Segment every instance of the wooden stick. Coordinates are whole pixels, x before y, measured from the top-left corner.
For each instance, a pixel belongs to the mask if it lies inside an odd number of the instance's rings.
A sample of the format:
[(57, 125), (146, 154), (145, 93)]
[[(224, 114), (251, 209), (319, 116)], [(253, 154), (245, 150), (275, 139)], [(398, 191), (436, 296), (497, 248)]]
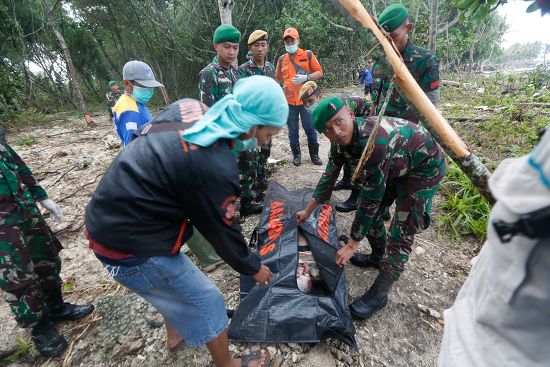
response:
[(460, 158), (468, 157), (471, 153), (466, 145), (439, 112), (419, 86), (411, 74), (402, 60), (398, 51), (393, 43), (388, 40), (383, 32), (359, 0), (339, 0), (341, 5), (356, 19), (366, 27), (370, 29), (382, 45), (395, 74), (396, 81), (408, 99), (424, 115), (428, 122), (435, 130), (448, 147)]
[(72, 341), (69, 347), (69, 349), (63, 361), (63, 365), (61, 366), (65, 367), (67, 366), (69, 361), (72, 354), (73, 349), (75, 344), (83, 335), (89, 328), (91, 325), (92, 324), (88, 324), (86, 328)]

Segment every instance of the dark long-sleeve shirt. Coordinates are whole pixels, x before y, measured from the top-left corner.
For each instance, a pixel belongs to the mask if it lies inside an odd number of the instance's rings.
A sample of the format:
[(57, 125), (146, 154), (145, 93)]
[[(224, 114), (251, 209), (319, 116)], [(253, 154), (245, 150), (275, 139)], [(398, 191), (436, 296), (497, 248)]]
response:
[[(255, 274), (261, 266), (259, 257), (248, 249), (239, 225), (235, 221), (235, 202), (240, 193), (240, 187), (237, 166), (230, 149), (230, 140), (221, 140), (208, 147), (201, 147), (190, 144), (183, 140), (180, 132), (174, 130), (147, 134), (134, 140), (120, 153), (104, 176), (86, 209), (86, 227), (92, 238), (106, 247), (137, 256), (158, 256), (176, 254), (181, 246), (192, 234), (191, 224), (200, 231), (224, 261), (241, 274)], [(168, 116), (170, 122), (174, 122), (174, 116), (184, 116), (180, 111), (192, 108), (193, 103), (199, 105), (199, 101), (183, 100), (181, 106), (176, 102), (164, 110), (152, 123), (162, 123), (163, 116)], [(200, 118), (200, 110), (188, 111), (188, 115)]]

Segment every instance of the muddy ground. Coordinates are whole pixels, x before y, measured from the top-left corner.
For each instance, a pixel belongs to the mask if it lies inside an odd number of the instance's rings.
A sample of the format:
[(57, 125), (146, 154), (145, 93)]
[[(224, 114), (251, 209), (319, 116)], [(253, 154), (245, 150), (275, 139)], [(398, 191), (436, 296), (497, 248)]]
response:
[[(30, 166), (52, 199), (60, 205), (66, 217), (63, 223), (50, 222), (65, 248), (61, 253), (63, 267), (61, 275), (65, 284), (65, 298), (72, 302), (93, 302), (97, 310), (82, 322), (61, 324), (60, 329), (70, 344), (69, 350), (60, 358), (44, 359), (25, 344), (30, 338), (29, 331), (18, 328), (4, 302), (0, 302), (0, 352), (5, 355), (8, 350), (21, 352), (11, 364), (15, 366), (116, 366), (209, 366), (211, 361), (206, 350), (185, 348), (174, 356), (166, 352), (162, 319), (148, 305), (119, 287), (103, 269), (98, 261), (87, 248), (87, 243), (82, 234), (84, 209), (103, 173), (121, 149), (107, 114), (95, 114), (96, 127), (84, 129), (79, 122), (52, 121), (49, 127), (7, 135), (11, 143), (32, 135), (38, 142), (33, 145), (12, 145)], [(452, 303), (467, 274), (470, 260), (479, 244), (475, 241), (459, 243), (437, 233), (438, 212), (435, 208), (433, 225), (418, 237), (405, 272), (392, 289), (388, 305), (369, 320), (355, 323), (359, 353), (336, 341), (325, 341), (316, 346), (288, 344), (270, 345), (275, 367), (286, 366), (435, 366), (443, 329), (441, 315)], [(273, 141), (272, 159), (282, 160), (273, 167), (271, 178), (291, 190), (315, 186), (324, 168), (311, 165), (303, 133), (301, 138), (304, 161), (301, 167), (293, 167), (285, 129)], [(225, 265), (208, 274), (223, 292), (229, 307), (235, 306), (238, 301), (238, 274)], [(376, 277), (376, 271), (360, 269), (348, 264), (346, 268), (347, 285), (351, 301), (360, 296)], [(353, 214), (337, 214), (337, 225), (342, 233), (348, 234)], [(256, 344), (239, 343), (231, 345), (231, 351), (236, 354), (259, 348)], [(247, 217), (243, 227), (245, 237), (249, 236), (260, 216)], [(326, 162), (330, 142), (321, 135), (321, 157)], [(334, 202), (346, 200), (348, 191), (333, 194)], [(368, 244), (364, 240), (361, 250), (369, 251)]]

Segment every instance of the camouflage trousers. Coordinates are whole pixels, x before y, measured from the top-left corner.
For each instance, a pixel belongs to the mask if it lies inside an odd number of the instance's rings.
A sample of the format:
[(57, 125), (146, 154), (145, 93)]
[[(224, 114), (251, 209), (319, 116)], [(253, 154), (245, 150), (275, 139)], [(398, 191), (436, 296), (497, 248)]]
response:
[(16, 320), (21, 327), (32, 327), (41, 319), (48, 300), (48, 295), (58, 292), (62, 284), (59, 274), (61, 269), (61, 261), (58, 255), (61, 249), (61, 245), (45, 222), (36, 205), (24, 209), (26, 215), (22, 215), (22, 210), (15, 205), (7, 204), (0, 204), (0, 287), (4, 293), (4, 297), (15, 316)]
[(264, 192), (267, 188), (267, 161), (270, 155), (271, 147), (271, 142), (266, 145), (262, 145), (260, 149), (256, 149), (239, 152), (237, 157), (237, 161), (240, 177), (240, 181), (242, 193), (241, 197), (245, 200), (254, 200), (259, 193)]
[[(418, 177), (408, 177), (404, 179), (399, 179), (387, 185), (386, 191), (367, 235), (367, 238), (374, 252), (379, 247), (385, 247), (384, 254), (379, 266), (392, 273), (394, 279), (398, 280), (411, 253), (415, 234), (420, 233), (429, 227), (431, 220), (430, 214), (433, 198), (437, 192), (440, 182), (446, 173), (444, 169), (438, 177), (422, 178), (424, 188), (411, 193), (407, 188), (415, 185), (410, 185), (409, 180), (418, 180)], [(382, 217), (384, 209), (391, 206), (395, 201), (396, 207), (394, 216), (387, 232)]]

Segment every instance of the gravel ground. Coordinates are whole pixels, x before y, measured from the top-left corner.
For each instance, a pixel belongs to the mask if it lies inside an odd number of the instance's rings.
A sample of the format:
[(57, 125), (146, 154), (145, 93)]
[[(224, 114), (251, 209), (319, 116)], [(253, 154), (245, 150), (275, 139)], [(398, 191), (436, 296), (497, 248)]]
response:
[[(78, 122), (51, 121), (51, 126), (7, 136), (11, 143), (25, 136), (34, 136), (39, 142), (31, 146), (13, 146), (33, 170), (53, 200), (59, 203), (68, 220), (59, 224), (50, 222), (65, 248), (61, 253), (63, 267), (61, 275), (66, 285), (65, 299), (72, 302), (93, 302), (98, 310), (80, 323), (65, 323), (59, 327), (71, 346), (63, 357), (48, 360), (38, 356), (31, 347), (11, 363), (15, 366), (162, 366), (210, 366), (211, 360), (205, 348), (194, 349), (184, 348), (175, 354), (167, 353), (164, 341), (163, 320), (152, 307), (114, 282), (87, 248), (82, 232), (84, 209), (103, 173), (121, 148), (107, 115), (95, 115), (96, 127), (82, 129)], [(469, 260), (478, 244), (454, 242), (436, 233), (438, 215), (435, 211), (433, 226), (418, 236), (405, 272), (392, 289), (388, 305), (366, 322), (355, 322), (359, 354), (337, 341), (328, 340), (316, 345), (281, 344), (268, 346), (273, 356), (272, 366), (435, 366), (443, 329), (442, 312), (451, 305), (468, 272)], [(298, 168), (289, 163), (291, 155), (287, 138), (287, 131), (283, 130), (273, 141), (272, 158), (280, 161), (272, 167), (271, 180), (279, 182), (290, 190), (314, 187), (324, 168), (310, 164), (305, 138), (302, 132), (303, 165)], [(6, 303), (0, 304), (0, 354), (25, 349), (17, 343), (30, 340), (30, 331), (17, 328)], [(221, 288), (229, 308), (238, 303), (239, 275), (224, 264), (207, 275)], [(349, 265), (345, 268), (350, 302), (360, 296), (376, 277), (376, 271), (360, 269)], [(348, 234), (353, 215), (337, 213), (337, 224), (340, 232)], [(240, 354), (260, 348), (259, 344), (231, 343), (231, 353)], [(259, 217), (247, 217), (242, 226), (245, 237), (250, 235)], [(326, 162), (329, 146), (329, 141), (322, 135), (320, 156)], [(334, 202), (346, 200), (348, 192), (344, 191), (333, 194)], [(364, 240), (361, 249), (370, 250)]]

